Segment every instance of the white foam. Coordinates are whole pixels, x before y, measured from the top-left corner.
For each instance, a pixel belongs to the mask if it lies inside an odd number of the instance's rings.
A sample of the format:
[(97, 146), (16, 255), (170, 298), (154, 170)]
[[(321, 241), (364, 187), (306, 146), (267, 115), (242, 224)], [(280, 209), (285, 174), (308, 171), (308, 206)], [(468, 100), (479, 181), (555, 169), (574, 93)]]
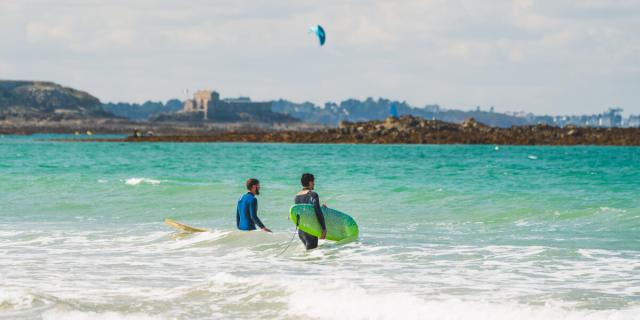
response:
[[(398, 246), (386, 242), (371, 244), (366, 238), (361, 242), (339, 245), (323, 242), (320, 249), (306, 252), (299, 242), (294, 243), (285, 256), (275, 256), (290, 239), (290, 235), (217, 229), (207, 232), (174, 237), (173, 231), (156, 222), (134, 226), (134, 230), (107, 229), (74, 231), (20, 232), (0, 245), (9, 254), (0, 254), (0, 291), (12, 287), (22, 290), (0, 300), (0, 310), (43, 315), (45, 319), (63, 318), (134, 319), (148, 316), (174, 318), (187, 314), (193, 318), (280, 318), (289, 316), (306, 318), (403, 319), (429, 318), (448, 319), (554, 319), (634, 319), (630, 310), (638, 311), (640, 304), (632, 297), (640, 293), (637, 271), (640, 267), (640, 252), (586, 248), (570, 249), (538, 246), (414, 244)], [(587, 301), (577, 298), (583, 291), (597, 295)], [(38, 309), (43, 303), (43, 296), (53, 303), (44, 311)], [(140, 304), (140, 309), (131, 310), (121, 305)], [(236, 307), (251, 303), (251, 308), (241, 310)], [(165, 309), (166, 304), (180, 306)], [(0, 234), (14, 234), (9, 229)]]
[(87, 312), (77, 311), (73, 310), (69, 311), (58, 308), (44, 312), (42, 315), (43, 320), (55, 319), (59, 319), (72, 320), (76, 319), (113, 320), (135, 320), (158, 319), (163, 319), (163, 317), (153, 316), (153, 317), (139, 313), (133, 314), (124, 314), (116, 312)]
[(249, 284), (254, 281), (254, 279), (235, 276), (226, 272), (220, 272), (208, 278), (212, 285), (217, 286), (224, 286), (236, 284)]
[(600, 211), (603, 212), (612, 212), (621, 213), (625, 213), (628, 211), (624, 209), (623, 209), (607, 207), (600, 207)]
[(640, 306), (621, 310), (581, 310), (571, 309), (558, 305), (533, 306), (524, 304), (512, 303), (500, 303), (481, 301), (467, 301), (459, 299), (422, 298), (412, 294), (400, 292), (380, 293), (370, 293), (361, 288), (350, 286), (341, 289), (327, 290), (320, 290), (312, 285), (309, 289), (299, 290), (290, 296), (288, 313), (292, 316), (306, 316), (317, 319), (457, 319), (490, 320), (509, 319), (530, 319), (534, 320), (573, 319), (588, 320), (605, 319), (609, 320), (616, 319), (640, 319)]
[(0, 291), (0, 311), (9, 309), (10, 310), (18, 310), (27, 309), (33, 306), (34, 300), (34, 296), (30, 294), (26, 291), (22, 289), (15, 289), (3, 288)]
[(160, 180), (145, 178), (139, 178), (136, 177), (132, 178), (126, 179), (125, 184), (130, 185), (137, 185), (145, 183), (146, 184), (157, 185), (161, 183), (161, 181)]
[(185, 234), (185, 238), (179, 238), (172, 242), (167, 243), (167, 247), (171, 249), (179, 249), (192, 247), (211, 243), (215, 241), (226, 237), (233, 232), (229, 231), (225, 231), (211, 230), (207, 232), (200, 232), (192, 234)]

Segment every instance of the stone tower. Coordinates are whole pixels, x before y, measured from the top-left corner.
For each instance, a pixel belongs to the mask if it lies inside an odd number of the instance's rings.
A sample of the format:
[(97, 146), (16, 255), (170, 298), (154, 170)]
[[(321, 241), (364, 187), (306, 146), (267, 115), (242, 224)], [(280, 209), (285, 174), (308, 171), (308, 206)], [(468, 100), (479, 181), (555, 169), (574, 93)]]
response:
[(183, 108), (183, 112), (203, 112), (205, 121), (208, 119), (208, 110), (210, 105), (215, 105), (219, 100), (219, 94), (215, 91), (203, 90), (199, 90), (194, 93), (193, 99), (185, 101)]

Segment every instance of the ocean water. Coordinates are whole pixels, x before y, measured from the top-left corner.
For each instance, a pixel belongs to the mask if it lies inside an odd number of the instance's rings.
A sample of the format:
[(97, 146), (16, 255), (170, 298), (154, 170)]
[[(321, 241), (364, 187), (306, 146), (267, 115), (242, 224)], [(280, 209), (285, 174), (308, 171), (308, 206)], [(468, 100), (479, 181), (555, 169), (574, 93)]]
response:
[[(179, 144), (69, 143), (48, 141), (51, 136), (0, 137), (0, 319), (492, 319), (640, 319), (640, 148), (604, 147), (534, 147), (438, 145), (419, 146), (248, 144)], [(322, 242), (318, 249), (306, 252), (296, 237), (286, 253), (279, 255), (292, 238), (294, 226), (286, 217), (303, 172), (314, 172), (321, 202), (352, 215), (360, 225), (360, 240), (347, 243)], [(260, 178), (259, 215), (273, 233), (235, 231), (235, 204), (248, 177)], [(179, 235), (162, 223), (165, 217), (212, 230), (201, 234)]]

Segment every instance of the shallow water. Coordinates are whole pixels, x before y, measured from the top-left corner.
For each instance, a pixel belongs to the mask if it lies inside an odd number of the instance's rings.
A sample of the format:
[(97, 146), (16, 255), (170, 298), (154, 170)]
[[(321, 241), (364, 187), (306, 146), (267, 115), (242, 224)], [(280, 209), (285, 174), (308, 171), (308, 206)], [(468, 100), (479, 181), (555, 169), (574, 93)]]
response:
[[(640, 148), (600, 147), (501, 147), (497, 152), (493, 146), (385, 146), (363, 145), (62, 143), (46, 141), (49, 136), (23, 137), (5, 136), (0, 142), (0, 318), (194, 319), (198, 318), (429, 319), (640, 319)], [(277, 256), (288, 244), (295, 227), (286, 217), (303, 172), (314, 172), (321, 200), (332, 207), (351, 214), (360, 224), (360, 241), (348, 243), (323, 242), (318, 249), (306, 253), (297, 238), (283, 255)], [(256, 177), (263, 181), (259, 215), (275, 234), (235, 232), (235, 205), (247, 177)], [(212, 231), (200, 234), (179, 236), (161, 222), (167, 217)]]

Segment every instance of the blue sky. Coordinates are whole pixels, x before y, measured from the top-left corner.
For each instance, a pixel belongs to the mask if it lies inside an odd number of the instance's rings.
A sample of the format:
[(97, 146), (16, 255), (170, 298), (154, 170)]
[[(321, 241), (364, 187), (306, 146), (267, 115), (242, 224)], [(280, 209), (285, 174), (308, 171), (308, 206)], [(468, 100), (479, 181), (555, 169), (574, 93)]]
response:
[[(282, 98), (319, 103), (350, 98), (383, 97), (406, 101), (413, 105), (438, 104), (446, 108), (471, 109), (478, 105), (485, 109), (494, 106), (497, 111), (527, 111), (542, 114), (571, 114), (596, 113), (613, 106), (620, 106), (628, 113), (640, 114), (640, 0), (495, 0), (473, 1), (440, 0), (404, 1), (199, 0), (183, 1), (153, 0), (0, 0), (0, 78), (49, 80), (88, 91), (104, 101), (143, 101), (185, 97), (184, 90), (216, 89), (224, 96), (248, 95), (257, 100)], [(307, 32), (308, 26), (321, 23), (327, 31), (327, 44), (321, 48)]]

